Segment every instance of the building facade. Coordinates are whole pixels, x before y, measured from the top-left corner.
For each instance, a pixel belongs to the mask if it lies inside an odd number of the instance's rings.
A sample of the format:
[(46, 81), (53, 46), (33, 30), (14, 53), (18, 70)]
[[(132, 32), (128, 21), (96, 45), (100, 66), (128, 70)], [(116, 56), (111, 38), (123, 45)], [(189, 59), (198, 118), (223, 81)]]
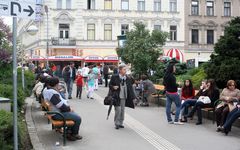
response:
[(142, 21), (151, 32), (154, 29), (169, 32), (169, 38), (164, 48), (166, 51), (173, 48), (184, 50), (184, 27), (185, 23), (184, 18), (184, 5), (183, 1), (177, 0), (97, 0), (44, 0), (41, 5), (47, 5), (49, 9), (49, 16), (47, 21), (46, 14), (43, 9), (43, 16), (42, 21), (38, 22), (23, 20), (19, 20), (19, 32), (23, 31), (33, 24), (37, 26), (39, 30), (35, 36), (30, 36), (23, 32), (21, 36), (22, 42), (26, 49), (30, 51), (30, 57), (34, 60), (41, 60), (46, 59), (47, 55), (46, 47), (47, 37), (47, 22), (49, 27), (49, 34), (48, 38), (50, 43), (49, 47), (48, 60), (56, 62), (61, 61), (77, 61), (82, 63), (85, 62), (110, 62), (114, 63), (118, 61), (116, 50), (118, 46), (117, 36), (126, 34), (129, 31), (134, 28), (134, 22)]
[(199, 62), (205, 62), (209, 60), (210, 56), (213, 52), (214, 44), (217, 42), (221, 35), (224, 35), (224, 30), (228, 23), (233, 17), (240, 16), (240, 0), (185, 0), (185, 54), (186, 60), (191, 59), (195, 59), (195, 65), (198, 66)]

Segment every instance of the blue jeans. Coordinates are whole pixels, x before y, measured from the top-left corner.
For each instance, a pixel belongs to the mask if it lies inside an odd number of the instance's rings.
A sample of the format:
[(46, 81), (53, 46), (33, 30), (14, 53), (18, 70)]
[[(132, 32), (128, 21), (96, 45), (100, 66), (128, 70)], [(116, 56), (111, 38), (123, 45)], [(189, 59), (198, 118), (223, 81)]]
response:
[[(81, 122), (81, 117), (77, 114), (74, 112), (62, 112), (62, 113), (66, 120), (71, 120), (75, 122), (74, 127), (73, 125), (70, 129), (73, 135), (74, 133), (75, 135), (79, 133), (79, 130)], [(54, 115), (53, 118), (55, 120), (61, 120), (62, 118), (58, 115)]]
[(231, 111), (228, 115), (227, 119), (223, 127), (224, 127), (226, 131), (230, 131), (233, 123), (240, 117), (240, 109), (239, 108), (235, 108), (235, 109)]
[(197, 100), (195, 99), (191, 99), (187, 100), (182, 104), (181, 109), (185, 109), (184, 110), (182, 115), (184, 116), (187, 116), (188, 115), (188, 111), (190, 106), (194, 106), (196, 104)]
[(66, 82), (67, 87), (68, 97), (72, 97), (72, 93), (73, 83), (74, 82), (73, 79), (69, 79), (68, 82)]
[(167, 92), (166, 97), (167, 97), (166, 106), (166, 113), (168, 122), (171, 122), (172, 121), (171, 112), (171, 106), (173, 102), (174, 102), (176, 106), (176, 109), (175, 120), (173, 121), (178, 122), (179, 120), (179, 116), (181, 108), (181, 103), (180, 96), (177, 94), (168, 94)]

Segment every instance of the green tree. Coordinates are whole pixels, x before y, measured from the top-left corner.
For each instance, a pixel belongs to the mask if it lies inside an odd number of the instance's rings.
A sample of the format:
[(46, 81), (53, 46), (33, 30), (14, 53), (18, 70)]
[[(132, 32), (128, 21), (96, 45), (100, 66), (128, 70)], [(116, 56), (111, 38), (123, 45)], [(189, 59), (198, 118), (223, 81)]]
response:
[(238, 82), (238, 85), (240, 85), (240, 68), (239, 70), (240, 62), (240, 17), (237, 17), (230, 21), (228, 25), (225, 29), (224, 36), (221, 36), (219, 40), (216, 44), (214, 48), (215, 53), (211, 55), (211, 59), (205, 70), (207, 74), (208, 78), (214, 78), (216, 81), (219, 88), (223, 88), (226, 86), (226, 82), (231, 79), (232, 79)]
[(130, 63), (135, 74), (147, 74), (150, 69), (152, 69), (156, 68), (157, 62), (158, 59), (162, 52), (162, 47), (165, 43), (166, 39), (168, 36), (168, 34), (164, 32), (156, 30), (153, 30), (152, 33), (148, 30), (147, 30), (145, 25), (143, 23), (137, 22), (133, 24), (135, 25), (134, 29), (127, 33), (126, 36), (126, 40), (124, 48), (122, 48), (118, 49), (118, 54), (122, 59), (125, 63)]

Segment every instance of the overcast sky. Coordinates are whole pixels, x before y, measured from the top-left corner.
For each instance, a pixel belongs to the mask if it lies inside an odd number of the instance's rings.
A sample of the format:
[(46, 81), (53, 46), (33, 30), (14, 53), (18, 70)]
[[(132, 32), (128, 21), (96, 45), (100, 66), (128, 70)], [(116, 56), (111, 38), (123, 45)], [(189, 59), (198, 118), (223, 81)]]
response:
[(3, 17), (5, 23), (9, 25), (12, 25), (12, 17)]

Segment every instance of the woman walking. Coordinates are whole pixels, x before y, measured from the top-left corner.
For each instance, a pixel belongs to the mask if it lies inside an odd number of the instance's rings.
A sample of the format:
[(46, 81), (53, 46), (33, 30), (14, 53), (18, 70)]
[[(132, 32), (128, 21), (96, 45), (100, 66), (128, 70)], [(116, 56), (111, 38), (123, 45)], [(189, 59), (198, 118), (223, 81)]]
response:
[[(176, 78), (175, 78), (174, 74), (176, 70), (176, 68), (174, 64), (169, 64), (169, 65), (164, 76), (164, 80), (163, 83), (165, 87), (166, 91), (167, 102), (166, 103), (166, 110), (167, 120), (169, 124), (183, 125), (181, 124), (184, 124), (179, 121), (179, 116), (181, 108), (181, 102), (180, 97), (178, 93), (178, 86), (176, 82)], [(176, 110), (175, 119), (173, 122), (171, 115), (171, 107), (173, 102), (174, 102), (176, 106)]]
[(88, 79), (87, 84), (88, 82), (88, 91), (87, 98), (94, 99), (93, 96), (95, 85), (95, 76), (92, 70), (92, 68), (89, 72)]

